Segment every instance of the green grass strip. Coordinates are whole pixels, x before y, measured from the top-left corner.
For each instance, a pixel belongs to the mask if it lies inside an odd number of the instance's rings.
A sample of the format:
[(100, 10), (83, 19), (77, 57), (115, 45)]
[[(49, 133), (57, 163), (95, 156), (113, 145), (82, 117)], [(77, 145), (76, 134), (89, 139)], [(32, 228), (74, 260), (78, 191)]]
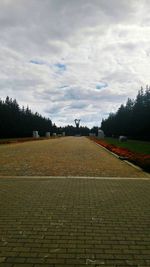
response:
[(150, 153), (150, 142), (141, 141), (137, 140), (129, 140), (125, 142), (121, 142), (117, 139), (113, 138), (105, 138), (106, 142), (108, 142), (110, 144), (116, 145), (117, 147), (126, 148), (133, 152), (144, 154), (145, 154), (149, 155)]

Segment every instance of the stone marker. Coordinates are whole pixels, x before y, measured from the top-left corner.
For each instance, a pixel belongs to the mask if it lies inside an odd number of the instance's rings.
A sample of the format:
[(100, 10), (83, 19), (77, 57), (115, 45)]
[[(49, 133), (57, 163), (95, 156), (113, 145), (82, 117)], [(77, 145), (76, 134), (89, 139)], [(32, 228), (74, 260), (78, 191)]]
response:
[(104, 139), (104, 132), (100, 129), (98, 129), (98, 138), (100, 139)]
[(50, 132), (46, 132), (45, 136), (48, 138), (50, 137)]
[(122, 142), (126, 142), (127, 141), (127, 137), (125, 136), (119, 136), (119, 141)]
[(33, 138), (39, 138), (40, 137), (38, 133), (38, 131), (33, 131)]
[(55, 133), (53, 133), (53, 136), (56, 137), (58, 135)]
[(63, 131), (62, 136), (65, 136), (65, 132), (64, 133)]

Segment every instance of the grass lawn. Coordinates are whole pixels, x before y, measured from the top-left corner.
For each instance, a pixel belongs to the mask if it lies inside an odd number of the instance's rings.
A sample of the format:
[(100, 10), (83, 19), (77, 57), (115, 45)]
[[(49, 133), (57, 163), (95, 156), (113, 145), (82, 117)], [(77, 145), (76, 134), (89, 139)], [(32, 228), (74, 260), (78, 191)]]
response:
[(150, 142), (141, 141), (137, 140), (129, 140), (126, 142), (121, 142), (117, 139), (113, 138), (105, 138), (104, 140), (110, 144), (116, 145), (116, 146), (129, 149), (131, 151), (144, 154), (150, 154)]

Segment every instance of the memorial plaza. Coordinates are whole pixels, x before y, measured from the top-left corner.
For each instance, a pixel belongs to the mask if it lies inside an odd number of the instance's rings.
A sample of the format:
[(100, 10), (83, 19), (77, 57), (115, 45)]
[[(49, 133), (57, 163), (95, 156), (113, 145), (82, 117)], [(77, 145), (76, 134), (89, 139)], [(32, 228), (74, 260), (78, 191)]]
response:
[(88, 266), (125, 267), (129, 266), (140, 267), (150, 266), (150, 186), (150, 175), (140, 169), (120, 160), (85, 137), (65, 137), (60, 138), (6, 145), (1, 145), (0, 156), (0, 201), (1, 205), (0, 212), (0, 267), (63, 267)]

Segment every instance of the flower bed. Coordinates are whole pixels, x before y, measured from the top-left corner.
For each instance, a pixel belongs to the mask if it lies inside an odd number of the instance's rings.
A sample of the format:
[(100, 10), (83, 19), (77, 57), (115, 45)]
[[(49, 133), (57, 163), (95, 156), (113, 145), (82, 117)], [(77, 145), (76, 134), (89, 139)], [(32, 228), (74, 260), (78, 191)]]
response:
[(125, 148), (115, 146), (115, 145), (107, 143), (105, 140), (101, 140), (94, 137), (90, 137), (90, 139), (97, 143), (101, 145), (112, 152), (118, 155), (120, 159), (127, 159), (129, 161), (142, 168), (146, 171), (150, 172), (150, 155), (142, 154), (133, 152)]

